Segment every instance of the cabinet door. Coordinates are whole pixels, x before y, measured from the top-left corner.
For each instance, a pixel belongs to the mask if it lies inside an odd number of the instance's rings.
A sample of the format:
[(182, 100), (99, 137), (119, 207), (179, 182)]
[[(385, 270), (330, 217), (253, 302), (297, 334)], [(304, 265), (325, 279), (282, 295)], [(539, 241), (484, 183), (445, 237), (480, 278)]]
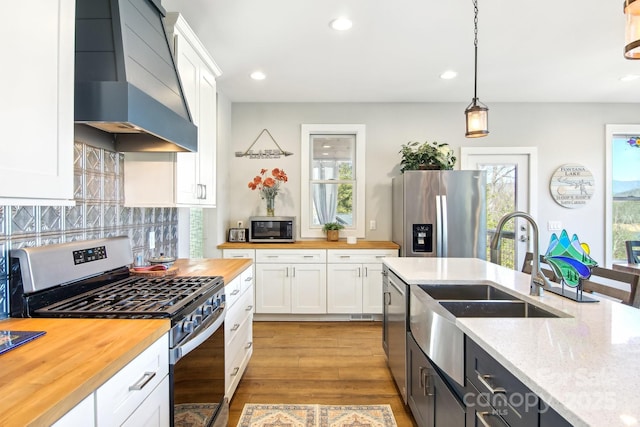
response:
[(430, 368), (427, 387), (431, 389), (427, 394), (432, 394), (434, 406), (433, 415), (433, 425), (436, 427), (465, 426), (466, 411), (463, 405), (445, 383), (431, 363)]
[(95, 427), (95, 395), (92, 393), (68, 412), (52, 425), (52, 427), (75, 427), (79, 426), (90, 427)]
[(201, 206), (214, 207), (216, 206), (216, 131), (217, 122), (216, 105), (216, 82), (214, 76), (210, 71), (203, 67), (200, 72), (199, 87), (199, 104), (198, 147), (198, 180), (197, 185), (199, 186), (196, 190), (199, 203)]
[(407, 377), (407, 401), (415, 420), (419, 427), (429, 427), (433, 426), (434, 414), (433, 407), (434, 405), (433, 392), (427, 383), (431, 368), (427, 358), (417, 345), (412, 337), (407, 338), (407, 366), (408, 370)]
[(362, 279), (363, 269), (361, 264), (327, 264), (327, 309), (328, 313), (362, 313)]
[(382, 263), (374, 263), (372, 264), (363, 264), (363, 273), (362, 293), (363, 297), (362, 302), (362, 312), (369, 314), (382, 314)]
[(256, 313), (291, 313), (291, 292), (290, 269), (289, 265), (283, 264), (257, 264), (256, 269), (255, 292)]
[(326, 268), (325, 264), (293, 264), (290, 266), (291, 276), (291, 313), (323, 314), (327, 314), (327, 291)]
[(3, 184), (0, 204), (69, 204), (73, 200), (74, 122), (74, 68), (75, 0), (41, 0), (33, 2), (17, 1), (3, 2), (3, 14), (8, 17), (3, 24), (3, 38), (8, 41), (3, 48), (4, 66), (0, 68), (0, 78), (3, 83), (0, 123), (3, 132), (2, 153), (0, 157), (0, 180)]

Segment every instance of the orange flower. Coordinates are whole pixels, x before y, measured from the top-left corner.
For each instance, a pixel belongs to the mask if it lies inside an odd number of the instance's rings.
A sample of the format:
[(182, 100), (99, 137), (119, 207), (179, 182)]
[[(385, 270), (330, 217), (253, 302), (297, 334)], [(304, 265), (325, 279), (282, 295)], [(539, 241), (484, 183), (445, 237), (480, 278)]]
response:
[(270, 170), (262, 168), (259, 175), (256, 175), (248, 184), (248, 189), (260, 191), (262, 198), (273, 197), (277, 195), (279, 191), (280, 184), (288, 182), (288, 178), (284, 170), (277, 168), (271, 170), (271, 176), (264, 178), (262, 177)]
[(265, 187), (272, 188), (275, 184), (276, 183), (275, 180), (269, 177), (264, 180), (264, 183), (263, 183)]
[(262, 182), (262, 178), (259, 176), (254, 177), (254, 181), (253, 179), (254, 184), (258, 185), (259, 184)]

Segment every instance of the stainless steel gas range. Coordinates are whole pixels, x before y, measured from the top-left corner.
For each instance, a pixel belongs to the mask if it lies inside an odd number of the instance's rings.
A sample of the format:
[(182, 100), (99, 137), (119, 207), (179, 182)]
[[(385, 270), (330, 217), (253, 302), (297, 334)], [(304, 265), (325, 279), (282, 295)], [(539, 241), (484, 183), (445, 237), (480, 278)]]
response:
[(216, 276), (142, 277), (129, 275), (129, 266), (133, 261), (129, 237), (117, 237), (11, 250), (10, 311), (12, 317), (121, 318), (168, 318), (172, 322), (169, 339), (170, 417), (172, 425), (180, 426), (182, 419), (189, 417), (188, 411), (196, 411), (203, 420), (202, 426), (226, 426), (228, 417), (228, 403), (225, 398), (224, 351), (224, 330), (225, 300), (223, 278)]

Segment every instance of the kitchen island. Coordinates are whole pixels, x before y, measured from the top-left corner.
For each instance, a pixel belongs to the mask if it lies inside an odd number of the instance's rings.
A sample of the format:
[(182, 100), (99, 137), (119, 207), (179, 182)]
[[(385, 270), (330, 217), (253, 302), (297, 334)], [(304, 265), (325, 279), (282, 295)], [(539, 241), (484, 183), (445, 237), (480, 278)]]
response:
[[(169, 319), (75, 319), (12, 318), (0, 320), (0, 330), (29, 331), (46, 331), (45, 335), (0, 355), (0, 426), (49, 426), (106, 382), (168, 331), (171, 325)], [(175, 264), (179, 269), (179, 275), (210, 276), (224, 276), (225, 285), (230, 283), (252, 264), (247, 259), (231, 260), (214, 259), (196, 260), (179, 259)]]
[(552, 318), (457, 318), (455, 322), (462, 332), (502, 365), (572, 425), (590, 426), (616, 425), (627, 426), (640, 424), (640, 396), (637, 391), (640, 380), (640, 371), (635, 367), (640, 354), (640, 310), (604, 298), (597, 303), (581, 304), (548, 292), (540, 297), (529, 296), (529, 275), (476, 259), (446, 258), (387, 258), (383, 262), (409, 286), (420, 284), (462, 284), (481, 283), (490, 284), (517, 295), (521, 299), (564, 317)]

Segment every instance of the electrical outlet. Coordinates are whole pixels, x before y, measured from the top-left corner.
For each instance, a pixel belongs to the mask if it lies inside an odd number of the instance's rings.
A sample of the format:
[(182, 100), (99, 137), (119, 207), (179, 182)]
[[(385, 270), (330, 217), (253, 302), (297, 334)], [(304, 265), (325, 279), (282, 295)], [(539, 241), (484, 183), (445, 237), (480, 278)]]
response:
[(151, 231), (150, 233), (149, 231), (149, 249), (155, 249), (155, 232)]
[(376, 230), (377, 226), (376, 220), (370, 220), (370, 230)]
[(560, 231), (562, 228), (562, 222), (560, 221), (548, 221), (548, 231)]

